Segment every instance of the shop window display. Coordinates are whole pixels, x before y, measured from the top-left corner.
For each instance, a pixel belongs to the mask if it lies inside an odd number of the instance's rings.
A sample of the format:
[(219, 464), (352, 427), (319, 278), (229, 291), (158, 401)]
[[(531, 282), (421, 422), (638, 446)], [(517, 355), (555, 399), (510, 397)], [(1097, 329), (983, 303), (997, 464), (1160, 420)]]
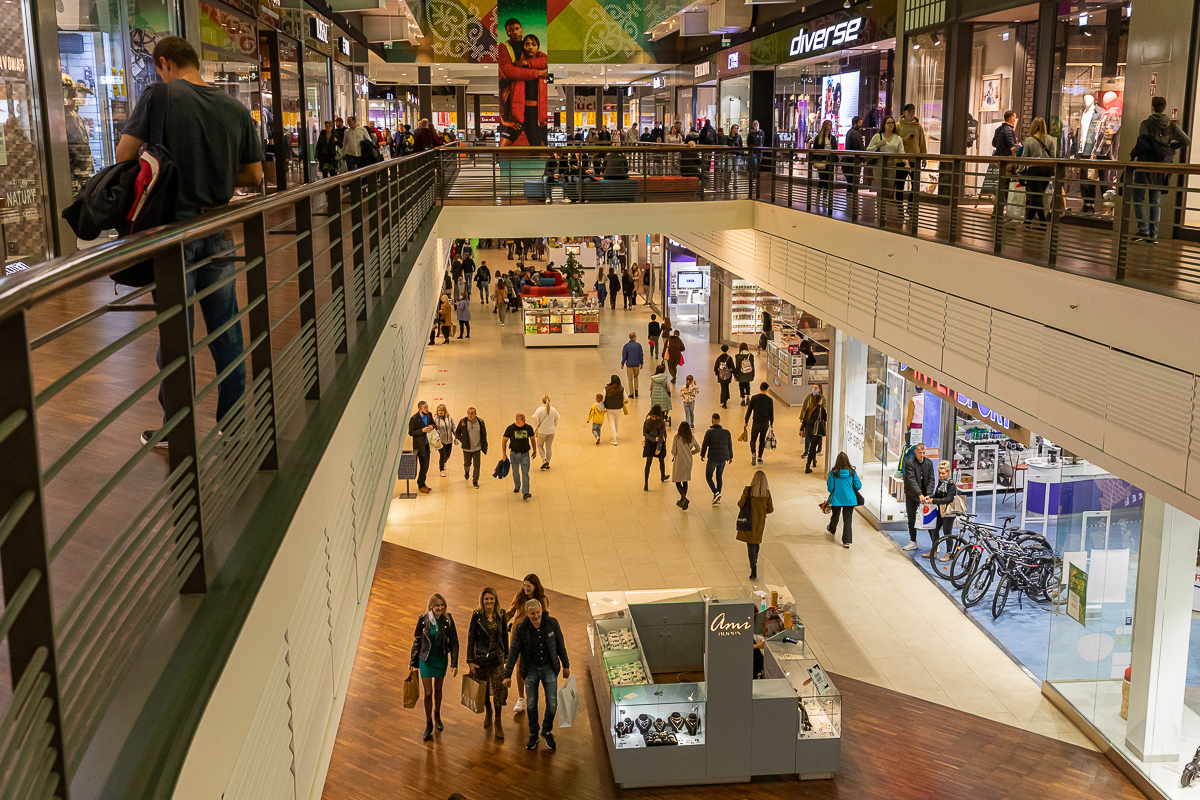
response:
[(1055, 74), (1050, 133), (1058, 138), (1058, 151), (1081, 165), (1067, 176), (1077, 184), (1067, 187), (1067, 210), (1110, 215), (1115, 194), (1115, 171), (1103, 167), (1118, 158), (1120, 142), (1129, 22), (1126, 13), (1129, 3), (1073, 3), (1064, 4), (1070, 10), (1059, 14), (1055, 42)]
[(932, 154), (942, 153), (942, 128), (946, 59), (945, 30), (939, 29), (931, 32), (908, 36), (906, 42), (905, 103), (913, 103), (926, 136), (928, 152)]
[(776, 134), (779, 146), (809, 147), (826, 117), (833, 122), (840, 146), (844, 147), (846, 133), (854, 116), (863, 116), (863, 129), (867, 142), (878, 129), (884, 117), (890, 113), (891, 68), (894, 40), (888, 40), (863, 49), (781, 66), (776, 69), (775, 82)]
[(720, 84), (721, 97), (718, 118), (720, 125), (727, 135), (730, 132), (733, 125), (738, 125), (744, 141), (745, 133), (749, 130), (750, 116), (750, 76), (745, 76), (723, 79)]

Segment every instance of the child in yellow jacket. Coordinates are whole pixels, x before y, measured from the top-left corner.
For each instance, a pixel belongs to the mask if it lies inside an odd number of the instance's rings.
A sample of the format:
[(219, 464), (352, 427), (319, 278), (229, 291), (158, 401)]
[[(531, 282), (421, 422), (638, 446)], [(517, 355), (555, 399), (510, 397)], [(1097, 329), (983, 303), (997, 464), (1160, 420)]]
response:
[(592, 433), (596, 440), (596, 445), (600, 445), (601, 433), (606, 414), (606, 409), (603, 404), (603, 394), (597, 394), (595, 403), (590, 407), (587, 419), (592, 425)]

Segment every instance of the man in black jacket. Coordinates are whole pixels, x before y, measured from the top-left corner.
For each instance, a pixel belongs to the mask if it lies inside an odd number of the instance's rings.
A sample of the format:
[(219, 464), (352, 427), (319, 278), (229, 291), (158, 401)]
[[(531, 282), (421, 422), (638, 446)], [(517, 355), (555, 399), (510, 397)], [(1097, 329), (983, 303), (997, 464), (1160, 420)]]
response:
[(1018, 145), (1014, 126), (1017, 120), (1017, 115), (1015, 111), (1010, 110), (1005, 112), (1003, 122), (995, 131), (992, 142), (994, 156), (1012, 156)]
[(557, 676), (561, 668), (564, 680), (570, 678), (570, 664), (559, 622), (544, 612), (541, 603), (535, 599), (525, 603), (526, 618), (514, 630), (511, 645), (505, 667), (504, 687), (510, 687), (512, 674), (518, 657), (520, 661), (521, 678), (525, 681), (526, 707), (530, 734), (526, 750), (536, 750), (538, 745), (538, 686), (542, 687), (545, 695), (546, 707), (541, 727), (541, 734), (550, 749), (555, 750), (556, 744), (552, 731), (557, 708)]
[(408, 432), (413, 441), (413, 451), (417, 457), (419, 465), (419, 470), (417, 479), (419, 493), (431, 493), (425, 482), (429, 467), (430, 459), (430, 449), (428, 437), (428, 432), (434, 429), (433, 418), (425, 401), (419, 401), (418, 406), (418, 411), (410, 418)]
[[(865, 151), (867, 144), (863, 131), (863, 120), (861, 116), (854, 116), (852, 120), (852, 127), (846, 132), (845, 145), (845, 151)], [(860, 167), (855, 164), (855, 157), (851, 154), (843, 163), (842, 170), (848, 186), (847, 193), (856, 194), (858, 189)]]
[(926, 449), (924, 444), (917, 444), (903, 465), (903, 477), (910, 541), (903, 549), (907, 551), (915, 550), (917, 546), (916, 524), (921, 504), (927, 503), (936, 490), (936, 476), (933, 462), (925, 456)]
[(760, 392), (749, 400), (745, 417), (745, 423), (749, 425), (751, 430), (750, 440), (751, 460), (751, 467), (756, 466), (762, 459), (768, 431), (773, 424), (774, 411), (772, 398), (768, 394), (769, 384), (765, 381), (760, 383)]
[[(709, 430), (705, 433), (700, 452), (701, 461), (707, 458), (706, 471), (706, 480), (713, 494), (712, 506), (721, 504), (721, 492), (723, 484), (723, 474), (726, 464), (733, 462), (733, 444), (730, 432), (720, 425), (720, 414), (713, 414)], [(716, 478), (714, 483), (714, 473)]]
[[(475, 407), (469, 407), (466, 415), (458, 424), (455, 431), (455, 438), (459, 441), (464, 459), (464, 479), (471, 479), (474, 488), (479, 489), (479, 481), (481, 454), (486, 454), (488, 447), (486, 426), (483, 420), (477, 416)], [(473, 466), (473, 478), (470, 474)]]
[(735, 373), (735, 362), (733, 357), (728, 354), (729, 345), (721, 345), (721, 354), (717, 358), (714, 364), (714, 372), (721, 387), (720, 403), (722, 408), (727, 408), (727, 403), (730, 398), (729, 387)]

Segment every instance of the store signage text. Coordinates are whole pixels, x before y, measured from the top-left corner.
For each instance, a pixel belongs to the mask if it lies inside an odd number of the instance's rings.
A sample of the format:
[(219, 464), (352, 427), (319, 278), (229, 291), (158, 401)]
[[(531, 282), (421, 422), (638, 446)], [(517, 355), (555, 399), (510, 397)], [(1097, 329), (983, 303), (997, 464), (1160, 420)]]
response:
[(329, 43), (329, 23), (316, 17), (311, 18), (311, 36), (322, 43)]
[(652, 88), (656, 89), (665, 87), (666, 83), (666, 79), (663, 77), (654, 77), (652, 80)]
[(711, 63), (707, 61), (702, 63), (694, 65), (694, 77), (697, 78), (706, 76), (710, 74)]
[(744, 622), (730, 622), (726, 620), (725, 612), (723, 612), (714, 617), (710, 625), (710, 630), (720, 636), (737, 636), (752, 629), (752, 623), (748, 620)]
[(727, 63), (727, 69), (732, 70), (739, 68), (740, 56), (740, 52), (733, 52), (728, 54)]
[(339, 37), (338, 41), (340, 53), (345, 56), (349, 57), (351, 53), (351, 47), (350, 40), (345, 37)]
[(0, 70), (13, 73), (22, 73), (26, 71), (24, 58), (7, 55), (0, 55)]
[(953, 403), (953, 404), (973, 417), (1003, 431), (1009, 438), (1028, 446), (1030, 442), (1029, 430), (1023, 428), (998, 412), (974, 401), (969, 397), (902, 363), (900, 363), (900, 374), (907, 379), (930, 390)]
[(835, 24), (820, 30), (810, 32), (802, 30), (791, 42), (789, 52), (792, 57), (849, 43), (857, 39), (862, 29), (864, 20), (861, 16), (853, 19)]

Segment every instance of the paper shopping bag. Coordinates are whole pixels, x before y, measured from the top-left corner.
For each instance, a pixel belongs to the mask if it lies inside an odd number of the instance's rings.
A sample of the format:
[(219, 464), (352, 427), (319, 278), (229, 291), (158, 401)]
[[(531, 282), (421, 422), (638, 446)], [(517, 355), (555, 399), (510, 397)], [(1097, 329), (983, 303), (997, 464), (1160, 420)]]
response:
[(415, 708), (420, 697), (420, 687), (416, 673), (410, 673), (404, 683), (404, 687), (403, 704), (405, 708)]
[(558, 690), (558, 727), (563, 728), (572, 727), (580, 708), (580, 703), (577, 691), (577, 683), (576, 678), (573, 674)]
[(482, 714), (485, 709), (485, 703), (487, 696), (487, 683), (476, 679), (469, 674), (464, 674), (462, 678), (461, 693), (461, 704), (476, 714)]

